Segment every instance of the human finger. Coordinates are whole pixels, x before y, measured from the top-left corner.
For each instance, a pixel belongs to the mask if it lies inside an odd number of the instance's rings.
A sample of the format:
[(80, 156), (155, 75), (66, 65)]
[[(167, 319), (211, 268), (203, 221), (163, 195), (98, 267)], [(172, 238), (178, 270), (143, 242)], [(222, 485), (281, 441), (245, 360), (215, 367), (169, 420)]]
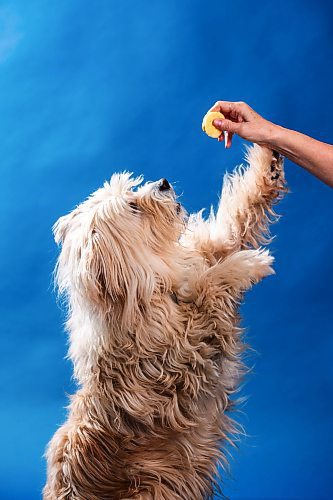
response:
[(226, 150), (230, 148), (232, 144), (232, 140), (234, 133), (225, 131), (218, 137), (218, 141), (220, 142), (224, 142)]
[(217, 103), (211, 108), (224, 114), (226, 119), (237, 122), (248, 122), (261, 117), (260, 115), (252, 109), (249, 105), (244, 102), (217, 101)]
[(234, 122), (230, 120), (226, 119), (221, 120), (217, 119), (215, 119), (214, 121), (213, 119), (213, 124), (218, 130), (225, 131), (229, 133), (237, 133), (239, 129), (242, 124), (241, 122)]
[(250, 107), (246, 103), (242, 102), (218, 101), (214, 105), (209, 111), (218, 111), (225, 115), (226, 118), (236, 121), (243, 121), (249, 119), (250, 115), (249, 114)]

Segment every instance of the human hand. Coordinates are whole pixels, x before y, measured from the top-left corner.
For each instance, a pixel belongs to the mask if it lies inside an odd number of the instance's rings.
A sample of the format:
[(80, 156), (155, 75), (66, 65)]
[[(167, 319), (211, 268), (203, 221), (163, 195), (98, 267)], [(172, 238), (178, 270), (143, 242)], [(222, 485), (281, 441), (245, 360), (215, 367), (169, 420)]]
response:
[(222, 132), (220, 137), (218, 138), (219, 142), (224, 140), (224, 133), (227, 132), (225, 147), (230, 149), (232, 142), (232, 138), (235, 133), (244, 139), (261, 145), (265, 145), (269, 146), (269, 140), (276, 125), (265, 119), (253, 110), (250, 106), (243, 102), (216, 101), (216, 104), (208, 111), (220, 111), (225, 117), (225, 119), (213, 121), (214, 126)]

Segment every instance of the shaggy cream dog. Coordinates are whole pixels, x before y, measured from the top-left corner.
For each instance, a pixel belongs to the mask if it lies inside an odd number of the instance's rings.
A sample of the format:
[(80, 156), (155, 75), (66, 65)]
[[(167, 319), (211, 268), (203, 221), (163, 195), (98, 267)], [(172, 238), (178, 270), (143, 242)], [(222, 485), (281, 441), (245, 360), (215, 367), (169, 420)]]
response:
[(201, 213), (187, 217), (167, 180), (141, 185), (143, 178), (133, 179), (129, 173), (116, 174), (97, 191), (69, 214), (59, 219), (54, 227), (55, 239), (62, 247), (56, 269), (56, 279), (60, 293), (65, 295), (68, 305), (67, 327), (70, 337), (69, 353), (79, 389), (71, 398), (67, 421), (57, 430), (47, 449), (48, 475), (44, 493), (44, 500), (109, 500), (116, 499), (195, 500), (212, 498), (217, 482), (217, 465), (227, 462), (223, 450), (234, 438), (238, 428), (227, 413), (234, 405), (233, 397), (244, 369), (241, 356), (244, 349), (238, 311), (244, 292), (272, 272), (273, 257), (259, 245), (269, 242), (268, 225), (276, 217), (272, 206), (286, 190), (281, 157), (267, 149), (256, 146), (247, 149), (247, 165), (226, 176), (217, 213), (204, 220)]

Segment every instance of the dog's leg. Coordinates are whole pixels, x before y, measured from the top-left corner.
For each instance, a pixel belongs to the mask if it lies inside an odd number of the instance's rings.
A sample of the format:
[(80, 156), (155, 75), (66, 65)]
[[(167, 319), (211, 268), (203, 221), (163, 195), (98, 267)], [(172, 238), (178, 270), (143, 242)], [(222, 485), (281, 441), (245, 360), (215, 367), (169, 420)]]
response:
[(211, 222), (211, 237), (216, 246), (220, 245), (230, 251), (246, 248), (257, 248), (261, 244), (265, 244), (270, 241), (269, 232), (269, 223), (274, 221), (277, 217), (272, 207), (286, 190), (283, 168), (283, 159), (279, 154), (264, 147), (256, 145), (248, 148), (247, 155), (248, 166), (238, 168), (233, 174), (225, 176), (220, 203), (216, 216)]
[[(206, 348), (200, 347), (200, 353), (204, 359), (214, 360), (218, 370), (216, 377), (216, 391), (219, 407), (226, 411), (233, 407), (233, 402), (228, 396), (237, 390), (244, 374), (247, 370), (243, 363), (241, 355), (246, 346), (243, 340), (243, 329), (239, 324), (239, 306), (245, 292), (266, 276), (274, 273), (272, 268), (273, 258), (267, 249), (257, 249), (234, 252), (207, 269), (200, 277), (198, 284), (198, 295), (195, 303), (198, 312), (194, 319), (193, 331), (195, 332), (195, 341), (202, 346), (206, 345)], [(239, 429), (231, 420), (225, 419), (223, 428), (228, 429), (228, 433), (237, 435)], [(200, 327), (202, 323), (202, 310), (207, 316), (207, 322), (204, 328)], [(197, 332), (195, 326), (197, 321), (199, 326)]]
[(253, 249), (232, 253), (220, 262), (209, 268), (202, 275), (198, 284), (200, 290), (196, 304), (200, 306), (203, 300), (209, 308), (208, 302), (212, 301), (212, 307), (215, 307), (216, 300), (220, 298), (228, 303), (237, 305), (240, 297), (242, 293), (251, 288), (253, 284), (257, 283), (265, 277), (274, 273), (272, 266), (274, 259), (267, 249)]
[(195, 248), (208, 256), (214, 254), (216, 258), (223, 257), (235, 251), (248, 248), (257, 248), (262, 244), (269, 243), (269, 224), (278, 218), (272, 207), (287, 190), (284, 177), (283, 166), (283, 158), (277, 153), (266, 148), (255, 145), (247, 149), (247, 156), (248, 166), (241, 166), (232, 173), (225, 176), (219, 205), (216, 215), (212, 211), (208, 221), (202, 218), (201, 213), (190, 216), (188, 228), (183, 240), (184, 245)]

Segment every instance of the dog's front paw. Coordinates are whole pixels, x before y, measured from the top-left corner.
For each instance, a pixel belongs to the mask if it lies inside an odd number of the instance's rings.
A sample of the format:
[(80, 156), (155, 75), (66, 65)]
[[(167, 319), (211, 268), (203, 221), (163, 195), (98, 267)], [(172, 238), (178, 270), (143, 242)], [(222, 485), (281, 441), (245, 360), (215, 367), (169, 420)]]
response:
[(279, 179), (283, 180), (284, 179), (283, 170), (283, 156), (279, 153), (278, 152), (273, 150), (272, 153), (272, 158), (270, 166), (270, 180), (272, 184), (279, 180)]
[(254, 282), (258, 282), (265, 277), (276, 273), (272, 267), (274, 258), (267, 249), (258, 249), (256, 250), (248, 250), (248, 258), (249, 272)]

